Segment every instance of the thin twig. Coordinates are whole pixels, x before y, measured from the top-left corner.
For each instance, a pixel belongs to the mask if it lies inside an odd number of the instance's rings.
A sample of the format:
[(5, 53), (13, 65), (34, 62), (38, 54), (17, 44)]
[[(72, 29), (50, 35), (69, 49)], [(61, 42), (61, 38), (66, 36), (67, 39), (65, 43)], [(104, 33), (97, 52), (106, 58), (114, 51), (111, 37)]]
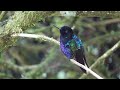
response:
[(116, 37), (120, 37), (120, 31), (116, 31), (118, 32), (110, 33), (96, 37), (85, 42), (86, 45), (87, 43), (87, 45), (91, 43), (92, 42), (98, 42), (98, 40), (101, 40), (103, 42), (109, 38), (110, 37), (111, 38)]
[(97, 23), (93, 24), (96, 25), (106, 25), (116, 23), (120, 23), (120, 19), (118, 18), (114, 19), (113, 19), (101, 21)]
[[(40, 39), (49, 41), (54, 43), (58, 45), (60, 45), (60, 43), (56, 40), (52, 38), (46, 37), (48, 36), (41, 35), (31, 34), (22, 33), (18, 34), (15, 34), (11, 36), (18, 37), (18, 36), (21, 37), (34, 38), (40, 38)], [(99, 79), (104, 79), (101, 77), (91, 70), (83, 65), (72, 59), (70, 61), (80, 67), (84, 69), (94, 76)]]
[[(91, 67), (90, 68), (90, 69), (94, 68), (98, 65), (99, 65), (100, 62), (104, 60), (106, 60), (104, 59), (111, 55), (114, 51), (120, 47), (120, 41), (118, 41), (112, 48), (105, 52), (102, 56), (98, 58), (94, 64), (93, 63)], [(84, 74), (79, 78), (81, 79), (85, 78), (88, 74)]]
[(5, 14), (6, 12), (7, 11), (2, 11), (0, 15), (0, 22), (1, 20)]

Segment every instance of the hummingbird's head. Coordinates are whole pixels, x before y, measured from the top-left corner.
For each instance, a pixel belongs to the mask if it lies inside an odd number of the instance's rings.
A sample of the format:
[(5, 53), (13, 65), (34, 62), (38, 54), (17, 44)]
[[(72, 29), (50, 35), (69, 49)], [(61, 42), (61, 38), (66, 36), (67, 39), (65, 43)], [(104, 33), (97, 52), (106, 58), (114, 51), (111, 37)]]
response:
[(73, 34), (73, 30), (69, 27), (68, 26), (64, 26), (60, 28), (60, 32), (61, 36), (65, 37), (66, 38), (71, 38)]

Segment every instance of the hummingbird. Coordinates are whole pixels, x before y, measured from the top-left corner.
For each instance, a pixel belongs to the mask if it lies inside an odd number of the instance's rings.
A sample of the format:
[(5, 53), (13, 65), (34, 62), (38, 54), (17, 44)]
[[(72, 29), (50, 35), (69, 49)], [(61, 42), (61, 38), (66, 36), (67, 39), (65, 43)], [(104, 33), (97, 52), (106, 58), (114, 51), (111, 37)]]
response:
[[(60, 48), (63, 54), (69, 59), (73, 59), (80, 63), (81, 64), (88, 67), (88, 63), (87, 65), (85, 54), (84, 51), (84, 47), (82, 42), (81, 39), (79, 39), (77, 35), (75, 35), (72, 29), (68, 26), (64, 26), (60, 28), (53, 24), (51, 25), (55, 27), (60, 31)], [(83, 72), (86, 73), (86, 70), (80, 67)], [(41, 21), (39, 22), (46, 25), (47, 24), (43, 21)]]
[[(88, 67), (88, 63), (87, 65), (85, 54), (84, 51), (84, 47), (82, 42), (81, 39), (79, 39), (77, 35), (75, 35), (72, 29), (68, 26), (64, 26), (59, 29), (60, 33), (60, 48), (63, 54), (69, 59), (73, 59), (80, 63), (81, 64)], [(86, 73), (86, 70), (80, 67), (83, 72)]]

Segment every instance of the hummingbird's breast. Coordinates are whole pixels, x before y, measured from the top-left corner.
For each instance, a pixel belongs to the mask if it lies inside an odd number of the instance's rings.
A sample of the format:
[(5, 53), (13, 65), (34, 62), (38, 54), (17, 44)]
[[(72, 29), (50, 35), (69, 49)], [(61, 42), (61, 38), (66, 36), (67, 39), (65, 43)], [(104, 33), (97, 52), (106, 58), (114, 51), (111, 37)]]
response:
[(62, 44), (65, 44), (72, 40), (73, 38), (73, 36), (71, 35), (68, 35), (64, 36), (60, 36), (60, 40), (64, 43)]

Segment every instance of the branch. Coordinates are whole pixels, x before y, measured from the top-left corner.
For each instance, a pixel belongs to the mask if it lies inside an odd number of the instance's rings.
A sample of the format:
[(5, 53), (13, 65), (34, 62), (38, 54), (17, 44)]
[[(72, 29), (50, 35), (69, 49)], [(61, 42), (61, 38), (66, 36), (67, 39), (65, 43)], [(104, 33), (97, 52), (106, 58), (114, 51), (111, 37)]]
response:
[(79, 63), (73, 59), (70, 59), (71, 62), (84, 69), (88, 71), (87, 72), (91, 73), (92, 75), (98, 79), (104, 79), (90, 69)]
[(44, 41), (48, 41), (54, 43), (58, 45), (60, 45), (60, 43), (56, 40), (52, 38), (50, 38), (44, 35), (40, 35), (32, 34), (21, 33), (19, 34), (14, 34), (11, 36), (16, 37), (21, 37), (34, 38), (40, 39)]
[(105, 35), (98, 36), (85, 42), (86, 45), (90, 44), (92, 42), (99, 42), (101, 39), (101, 42), (103, 42), (109, 38), (120, 37), (120, 31), (117, 31), (117, 32), (105, 34)]
[[(47, 41), (52, 42), (58, 45), (60, 45), (60, 43), (54, 39), (53, 38), (49, 38), (49, 37), (43, 35), (29, 34), (19, 33), (21, 34), (14, 34), (11, 36), (15, 37), (19, 37), (17, 36), (22, 37), (33, 38), (37, 38)], [(104, 79), (98, 75), (94, 72), (88, 68), (81, 64), (72, 59), (70, 61), (80, 67), (84, 69), (94, 76), (99, 79)]]
[[(105, 52), (102, 56), (98, 58), (94, 64), (92, 64), (92, 67), (91, 65), (90, 69), (94, 68), (98, 65), (104, 60), (106, 60), (104, 59), (111, 55), (114, 51), (120, 47), (120, 41), (118, 41), (112, 48)], [(85, 78), (88, 74), (84, 74), (79, 78), (81, 79)]]
[(101, 17), (114, 18), (120, 18), (120, 11), (77, 11), (77, 16), (82, 17)]
[(0, 22), (4, 16), (6, 12), (7, 11), (2, 11), (0, 15)]
[(85, 17), (101, 17), (114, 18), (120, 18), (120, 11), (60, 11), (59, 13), (63, 16), (77, 16), (82, 18)]
[(106, 20), (96, 23), (96, 25), (106, 25), (116, 23), (120, 23), (120, 18), (116, 18), (114, 19)]

